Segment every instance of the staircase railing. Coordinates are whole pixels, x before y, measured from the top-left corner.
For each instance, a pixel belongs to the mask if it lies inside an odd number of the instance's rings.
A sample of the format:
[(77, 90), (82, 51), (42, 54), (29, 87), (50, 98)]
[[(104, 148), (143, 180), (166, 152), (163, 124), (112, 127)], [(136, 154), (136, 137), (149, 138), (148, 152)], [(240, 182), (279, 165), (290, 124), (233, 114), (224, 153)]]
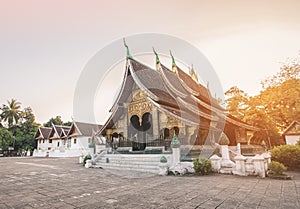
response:
[(102, 150), (98, 155), (97, 153), (95, 157), (94, 158), (95, 163), (96, 162), (102, 158), (100, 157), (103, 157), (106, 153), (107, 155), (107, 150)]

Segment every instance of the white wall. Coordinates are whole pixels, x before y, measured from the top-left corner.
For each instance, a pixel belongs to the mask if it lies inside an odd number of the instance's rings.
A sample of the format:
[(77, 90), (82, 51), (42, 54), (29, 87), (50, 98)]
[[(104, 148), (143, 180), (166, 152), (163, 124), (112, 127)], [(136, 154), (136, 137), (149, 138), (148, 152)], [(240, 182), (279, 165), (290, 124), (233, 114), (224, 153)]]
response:
[[(91, 141), (91, 137), (83, 136), (79, 136), (77, 137), (73, 137), (70, 139), (71, 143), (70, 142), (70, 147), (67, 146), (68, 142), (67, 138), (65, 146), (63, 143), (63, 139), (58, 139), (52, 140), (52, 143), (49, 143), (48, 139), (47, 141), (46, 139), (44, 144), (42, 139), (40, 144), (38, 141), (38, 150), (35, 150), (33, 156), (40, 157), (45, 157), (47, 152), (49, 153), (49, 157), (72, 157), (89, 154), (90, 151), (89, 146), (89, 138)], [(59, 147), (56, 146), (59, 141)], [(51, 150), (48, 150), (48, 147), (51, 147)], [(74, 139), (76, 139), (76, 143), (74, 143)]]
[[(42, 150), (47, 150), (49, 146), (48, 141), (47, 139), (43, 140), (42, 139), (40, 144), (38, 141), (38, 148), (40, 148)], [(44, 141), (44, 143), (42, 142)]]
[(285, 138), (286, 140), (286, 144), (291, 145), (295, 145), (296, 144), (299, 139), (300, 141), (300, 135), (295, 135), (287, 136), (286, 134)]
[[(81, 153), (85, 155), (89, 153), (89, 139), (92, 137), (82, 136), (78, 136), (76, 137), (72, 137), (71, 140), (71, 145), (69, 149), (69, 150), (75, 152), (73, 153), (78, 153), (78, 157)], [(76, 139), (76, 143), (74, 143), (74, 139)]]

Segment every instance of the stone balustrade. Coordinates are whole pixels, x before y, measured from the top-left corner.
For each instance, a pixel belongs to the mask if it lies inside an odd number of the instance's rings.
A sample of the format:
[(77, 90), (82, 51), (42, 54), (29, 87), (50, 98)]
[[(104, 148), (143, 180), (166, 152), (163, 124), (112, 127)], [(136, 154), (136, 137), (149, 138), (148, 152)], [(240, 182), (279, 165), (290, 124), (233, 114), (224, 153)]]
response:
[(226, 173), (224, 171), (228, 173), (232, 172), (232, 174), (243, 176), (254, 175), (264, 178), (266, 177), (266, 173), (268, 169), (268, 165), (271, 161), (271, 157), (269, 153), (264, 153), (260, 155), (258, 154), (254, 156), (248, 157), (242, 155), (240, 151), (240, 147), (238, 144), (237, 149), (238, 151), (236, 156), (234, 158), (233, 163), (229, 158), (229, 151), (227, 147), (226, 146), (228, 145), (221, 145), (221, 157), (217, 156), (218, 155), (213, 155), (210, 159), (212, 163), (213, 171), (222, 173)]

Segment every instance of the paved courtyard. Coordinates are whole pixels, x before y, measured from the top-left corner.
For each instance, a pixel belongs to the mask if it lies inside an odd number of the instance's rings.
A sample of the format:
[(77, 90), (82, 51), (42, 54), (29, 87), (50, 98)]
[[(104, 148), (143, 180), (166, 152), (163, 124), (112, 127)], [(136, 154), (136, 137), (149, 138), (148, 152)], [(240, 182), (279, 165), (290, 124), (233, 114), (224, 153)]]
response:
[(227, 175), (193, 176), (182, 177), (169, 176), (165, 177), (155, 176), (146, 176), (135, 173), (131, 178), (128, 172), (118, 172), (114, 174), (106, 170), (100, 169), (87, 169), (77, 163), (77, 158), (58, 159), (34, 158), (0, 158), (0, 208), (148, 208), (252, 208), (300, 208), (300, 173), (291, 173), (295, 176), (293, 180), (278, 180), (262, 179), (255, 177), (242, 177)]

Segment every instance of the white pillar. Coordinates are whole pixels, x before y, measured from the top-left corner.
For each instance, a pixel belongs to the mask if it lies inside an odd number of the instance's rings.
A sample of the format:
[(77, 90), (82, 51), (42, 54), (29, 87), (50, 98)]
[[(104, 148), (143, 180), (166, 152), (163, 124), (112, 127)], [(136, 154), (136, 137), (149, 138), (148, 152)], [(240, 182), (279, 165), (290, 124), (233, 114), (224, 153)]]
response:
[(245, 165), (246, 157), (245, 157), (242, 155), (238, 155), (234, 158), (235, 162), (236, 168), (234, 172), (233, 173), (237, 175), (245, 176), (246, 174), (246, 167)]
[(241, 155), (241, 148), (240, 143), (237, 143), (237, 154), (240, 155)]
[(259, 175), (260, 177), (265, 178), (265, 174), (264, 159), (262, 156), (257, 154), (257, 156), (256, 154), (253, 158), (254, 168), (255, 175)]
[(262, 156), (264, 159), (264, 164), (265, 170), (266, 172), (268, 170), (268, 166), (271, 161), (271, 155), (267, 152), (265, 153), (263, 153)]
[(164, 156), (162, 156), (160, 160), (159, 167), (159, 175), (163, 175), (164, 176), (168, 175), (168, 165), (167, 158)]
[(81, 155), (80, 154), (79, 160), (79, 164), (82, 164), (83, 162), (83, 157), (85, 156)]
[(176, 166), (179, 162), (180, 164), (180, 148), (172, 148), (172, 166)]
[(158, 139), (159, 137), (159, 113), (157, 109), (155, 109), (157, 108), (153, 109), (152, 113), (152, 117), (153, 133), (153, 140)]
[(214, 155), (209, 158), (212, 164), (212, 170), (215, 172), (219, 172), (221, 168), (221, 158), (218, 156), (214, 154)]
[(180, 143), (176, 135), (174, 134), (173, 138), (171, 142), (172, 154), (172, 166), (174, 166), (174, 167), (178, 164), (180, 163), (180, 159), (181, 155), (180, 150)]
[(222, 157), (221, 166), (224, 167), (233, 167), (235, 164), (230, 160), (229, 153), (228, 145), (222, 145), (220, 146), (221, 148), (221, 153)]

